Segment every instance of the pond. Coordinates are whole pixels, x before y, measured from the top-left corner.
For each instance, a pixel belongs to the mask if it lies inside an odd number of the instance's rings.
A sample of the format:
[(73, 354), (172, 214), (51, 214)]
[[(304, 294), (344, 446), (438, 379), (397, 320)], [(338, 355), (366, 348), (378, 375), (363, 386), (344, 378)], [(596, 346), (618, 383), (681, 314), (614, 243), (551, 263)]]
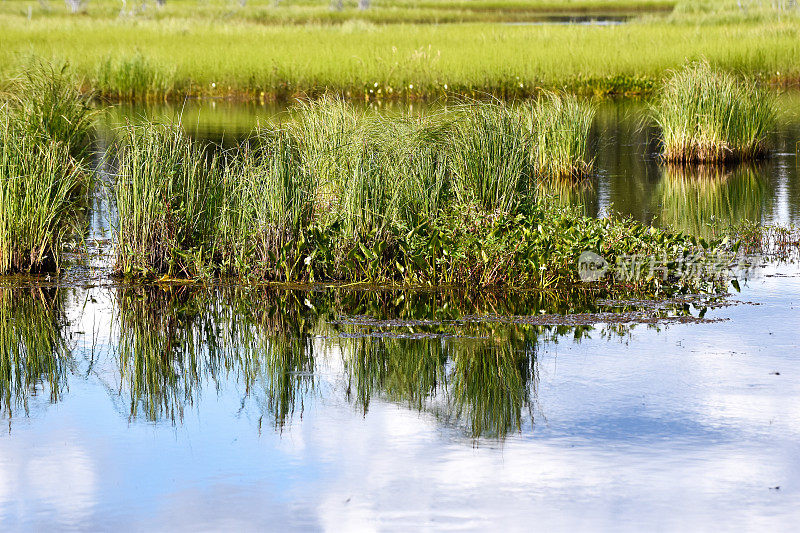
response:
[[(301, 288), (262, 286), (128, 285), (78, 272), (58, 281), (20, 278), (0, 280), (0, 410), (5, 430), (0, 438), (0, 521), (6, 529), (162, 529), (191, 530), (479, 528), (608, 529), (612, 530), (781, 528), (800, 518), (800, 349), (800, 266), (764, 261), (731, 295), (686, 297), (657, 302), (617, 302), (594, 292), (473, 292), (323, 285)], [(562, 192), (562, 201), (584, 205), (587, 213), (602, 217), (615, 210), (642, 220), (702, 233), (718, 223), (748, 216), (766, 223), (797, 224), (800, 207), (796, 144), (800, 136), (797, 99), (787, 95), (774, 158), (758, 166), (732, 169), (722, 176), (670, 176), (656, 163), (652, 129), (642, 125), (641, 102), (603, 103), (592, 134), (598, 174), (581, 190)], [(231, 142), (277, 111), (218, 103), (186, 106), (182, 116), (195, 135)], [(93, 215), (95, 237), (108, 233), (109, 208), (100, 200)], [(175, 109), (116, 110), (130, 117), (173, 113)]]

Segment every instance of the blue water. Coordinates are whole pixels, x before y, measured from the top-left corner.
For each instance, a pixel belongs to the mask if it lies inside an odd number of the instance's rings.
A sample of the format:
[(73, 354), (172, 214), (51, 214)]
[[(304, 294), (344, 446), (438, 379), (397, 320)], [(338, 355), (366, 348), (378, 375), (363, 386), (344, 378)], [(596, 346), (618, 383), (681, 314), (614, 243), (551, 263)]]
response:
[[(533, 336), (530, 326), (387, 326), (380, 329), (391, 334), (428, 333), (423, 339), (351, 338), (362, 329), (336, 326), (337, 313), (369, 315), (370, 304), (333, 304), (327, 314), (319, 310), (325, 292), (299, 294), (304, 301), (269, 331), (304, 331), (303, 353), (313, 352), (313, 363), (283, 375), (295, 379), (292, 407), (283, 418), (270, 400), (269, 370), (249, 382), (235, 365), (212, 365), (207, 339), (200, 338), (200, 319), (157, 322), (155, 337), (169, 330), (185, 341), (175, 354), (194, 346), (196, 381), (180, 371), (170, 409), (132, 410), (132, 394), (124, 368), (121, 342), (130, 332), (119, 287), (61, 288), (66, 321), (61, 327), (71, 352), (59, 398), (51, 402), (45, 378), (34, 393), (23, 393), (29, 412), (17, 403), (3, 410), (4, 433), (0, 438), (0, 522), (5, 530), (32, 529), (171, 530), (267, 529), (398, 530), (421, 526), (432, 529), (653, 530), (790, 530), (800, 516), (800, 358), (797, 330), (800, 325), (800, 270), (796, 265), (770, 266), (749, 281), (727, 306), (710, 309), (705, 317), (726, 320), (711, 323), (608, 326), (597, 324), (576, 336), (574, 327), (545, 328)], [(373, 388), (366, 411), (348, 371), (358, 343), (404, 342), (446, 347), (445, 375), (470, 346), (486, 346), (489, 354), (505, 345), (532, 351), (532, 377), (523, 383), (528, 398), (520, 401), (520, 418), (499, 431), (477, 431), (470, 416), (454, 412), (447, 386), (440, 383), (422, 407), (386, 385)], [(205, 327), (248, 327), (253, 324), (228, 312), (237, 302), (216, 296), (192, 317), (215, 316)], [(405, 318), (428, 318), (444, 311), (401, 306)], [(315, 326), (303, 330), (294, 314), (317, 307)], [(145, 305), (155, 317), (178, 316), (185, 312)], [(227, 356), (240, 355), (243, 344), (232, 344)], [(191, 342), (179, 333), (191, 330), (197, 333)], [(510, 340), (527, 332), (527, 342)], [(168, 293), (161, 302), (182, 299)]]

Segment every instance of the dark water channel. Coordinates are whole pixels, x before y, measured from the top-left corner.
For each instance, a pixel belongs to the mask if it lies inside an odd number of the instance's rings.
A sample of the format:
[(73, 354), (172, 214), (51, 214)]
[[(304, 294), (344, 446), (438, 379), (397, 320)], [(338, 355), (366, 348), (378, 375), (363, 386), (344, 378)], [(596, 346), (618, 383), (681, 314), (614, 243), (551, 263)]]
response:
[[(0, 523), (3, 529), (182, 530), (386, 529), (699, 530), (790, 530), (800, 516), (800, 266), (769, 262), (741, 282), (741, 292), (724, 298), (699, 297), (657, 303), (608, 301), (590, 293), (482, 293), (319, 287), (300, 289), (268, 287), (124, 286), (107, 279), (71, 279), (66, 284), (0, 279)], [(692, 232), (712, 231), (715, 224), (745, 217), (768, 223), (798, 223), (800, 187), (794, 144), (800, 137), (796, 101), (788, 97), (774, 158), (762, 164), (708, 177), (670, 175), (655, 162), (651, 130), (640, 122), (640, 103), (603, 104), (592, 136), (599, 174), (584, 189), (561, 192), (563, 200), (583, 204), (589, 214), (603, 216), (616, 210), (647, 222), (667, 223)], [(272, 111), (219, 105), (184, 109), (184, 122), (198, 135), (231, 143)], [(93, 219), (97, 236), (107, 231), (108, 209), (100, 203)]]

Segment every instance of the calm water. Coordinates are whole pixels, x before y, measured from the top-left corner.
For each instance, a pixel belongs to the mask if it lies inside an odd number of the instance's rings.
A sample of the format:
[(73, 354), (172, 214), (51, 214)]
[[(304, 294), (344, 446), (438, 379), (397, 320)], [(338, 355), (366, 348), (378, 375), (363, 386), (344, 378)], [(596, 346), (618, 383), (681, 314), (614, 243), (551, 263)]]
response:
[(798, 349), (800, 269), (773, 266), (745, 285), (734, 306), (707, 308), (704, 323), (675, 324), (676, 315), (698, 315), (704, 303), (644, 311), (665, 320), (654, 324), (596, 324), (575, 326), (540, 324), (542, 314), (605, 309), (591, 298), (533, 294), (487, 295), (332, 290), (300, 291), (172, 288), (168, 290), (114, 287), (2, 289), (3, 328), (0, 351), (15, 363), (1, 372), (3, 434), (0, 438), (0, 520), (6, 529), (41, 527), (119, 529), (235, 529), (288, 528), (363, 529), (540, 527), (544, 529), (785, 529), (800, 517), (800, 356)]
[[(105, 279), (75, 280), (60, 286), (0, 279), (0, 523), (3, 529), (240, 530), (287, 529), (367, 530), (540, 528), (544, 530), (789, 530), (800, 518), (800, 265), (767, 264), (729, 298), (664, 302), (658, 305), (610, 302), (591, 294), (438, 292), (316, 287), (309, 291), (260, 287), (118, 286)], [(647, 129), (640, 125), (641, 104), (603, 105), (593, 139), (599, 173), (582, 195), (564, 194), (565, 201), (585, 201), (587, 212), (602, 216), (613, 208), (645, 221), (657, 220), (704, 232), (710, 220), (753, 213), (766, 222), (796, 223), (800, 202), (794, 142), (800, 137), (800, 120), (788, 114), (776, 135), (779, 153), (764, 165), (703, 178), (669, 175), (654, 162)], [(195, 133), (230, 140), (249, 130), (257, 117), (269, 120), (269, 109), (201, 108)], [(104, 211), (93, 214), (98, 235), (106, 226)], [(195, 108), (184, 110), (184, 121), (199, 114)]]

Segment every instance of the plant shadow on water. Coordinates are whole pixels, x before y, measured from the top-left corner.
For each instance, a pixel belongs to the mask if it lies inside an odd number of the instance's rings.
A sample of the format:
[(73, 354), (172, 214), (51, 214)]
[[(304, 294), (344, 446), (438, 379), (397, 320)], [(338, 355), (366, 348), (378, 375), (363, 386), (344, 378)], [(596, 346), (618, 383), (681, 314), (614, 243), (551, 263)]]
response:
[(10, 425), (15, 412), (20, 410), (27, 415), (30, 408), (30, 399), (37, 396), (46, 397), (52, 403), (58, 402), (67, 386), (67, 379), (72, 366), (72, 355), (68, 343), (61, 332), (64, 323), (62, 295), (55, 289), (18, 289), (0, 288), (0, 410), (8, 419)]
[(755, 165), (742, 164), (732, 168), (712, 166), (689, 167), (679, 166), (665, 166), (654, 198), (660, 203), (653, 210), (659, 214), (659, 223), (675, 230), (706, 239), (718, 238), (728, 234), (744, 221), (762, 221), (764, 199), (767, 193), (767, 185), (762, 177), (764, 172)]
[[(319, 402), (338, 398), (366, 417), (374, 401), (389, 402), (424, 413), (469, 438), (503, 439), (507, 434), (533, 428), (538, 376), (536, 353), (541, 345), (565, 338), (577, 341), (590, 336), (596, 323), (609, 320), (603, 312), (619, 312), (620, 322), (608, 321), (603, 333), (624, 336), (642, 316), (626, 314), (632, 306), (597, 299), (593, 292), (558, 293), (536, 292), (472, 294), (464, 291), (324, 288), (287, 289), (273, 287), (121, 286), (104, 289), (112, 303), (113, 317), (107, 342), (71, 346), (72, 326), (64, 317), (62, 296), (39, 289), (2, 289), (3, 334), (0, 338), (2, 410), (10, 425), (13, 413), (22, 406), (27, 415), (29, 399), (42, 394), (53, 404), (62, 400), (71, 379), (98, 378), (121, 416), (133, 423), (183, 425), (186, 410), (198, 405), (203, 393), (238, 395), (241, 412), (256, 420), (259, 432), (264, 425), (281, 432)], [(699, 310), (684, 303), (674, 303), (644, 311), (656, 325), (660, 318), (695, 316)], [(565, 316), (584, 317), (564, 324)]]

